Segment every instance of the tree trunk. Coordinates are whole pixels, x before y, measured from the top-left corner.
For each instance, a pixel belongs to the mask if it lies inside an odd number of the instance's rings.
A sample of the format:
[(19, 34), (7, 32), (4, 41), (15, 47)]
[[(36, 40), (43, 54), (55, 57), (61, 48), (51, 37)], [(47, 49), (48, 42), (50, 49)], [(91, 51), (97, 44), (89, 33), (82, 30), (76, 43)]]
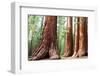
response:
[(81, 57), (87, 55), (87, 18), (85, 17), (80, 17), (79, 20), (80, 24), (79, 22), (79, 45), (78, 56)]
[(51, 59), (59, 59), (60, 58), (57, 50), (57, 16), (46, 16), (45, 19), (45, 24), (44, 29), (42, 35), (42, 40), (40, 44), (40, 45), (33, 54), (32, 56), (32, 60), (37, 60), (41, 59), (46, 58), (47, 54), (50, 58)]
[(76, 17), (75, 22), (75, 43), (74, 48), (74, 52), (72, 56), (73, 57), (77, 57), (77, 53), (79, 49), (79, 17)]
[(64, 53), (64, 57), (67, 57), (72, 55), (73, 53), (73, 40), (72, 27), (72, 17), (67, 17), (67, 22), (66, 29), (67, 27), (66, 37), (66, 41)]

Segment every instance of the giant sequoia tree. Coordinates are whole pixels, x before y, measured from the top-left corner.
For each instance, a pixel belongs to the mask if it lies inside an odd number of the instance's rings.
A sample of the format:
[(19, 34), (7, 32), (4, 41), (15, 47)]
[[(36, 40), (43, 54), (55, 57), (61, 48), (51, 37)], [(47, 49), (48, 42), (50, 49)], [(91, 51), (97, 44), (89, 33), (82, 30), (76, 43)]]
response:
[(50, 57), (50, 59), (59, 59), (60, 58), (59, 55), (57, 48), (57, 16), (46, 16), (45, 19), (45, 23), (42, 35), (42, 42), (41, 40), (39, 47), (35, 50), (37, 51), (34, 51), (32, 56), (32, 60), (38, 60), (43, 58)]
[(66, 57), (71, 56), (73, 53), (73, 40), (72, 27), (72, 17), (67, 17), (67, 22), (66, 29), (67, 27), (66, 38), (66, 42), (65, 46), (64, 55)]
[(78, 56), (81, 57), (87, 55), (87, 39), (88, 41), (87, 36), (87, 17), (80, 17), (79, 20), (80, 24), (79, 25), (79, 47)]
[(73, 57), (77, 57), (77, 53), (79, 49), (79, 17), (76, 17), (75, 20), (75, 24), (74, 22), (75, 26), (74, 24), (75, 28), (74, 27), (75, 31), (74, 30), (75, 34), (75, 38), (74, 42), (75, 40), (74, 45), (74, 52), (72, 56)]
[(88, 45), (88, 38), (87, 34), (88, 36), (87, 31), (87, 17), (77, 17), (77, 22), (75, 26), (76, 26), (75, 37), (75, 44), (73, 57), (80, 57), (88, 55), (87, 54), (88, 47), (87, 49)]

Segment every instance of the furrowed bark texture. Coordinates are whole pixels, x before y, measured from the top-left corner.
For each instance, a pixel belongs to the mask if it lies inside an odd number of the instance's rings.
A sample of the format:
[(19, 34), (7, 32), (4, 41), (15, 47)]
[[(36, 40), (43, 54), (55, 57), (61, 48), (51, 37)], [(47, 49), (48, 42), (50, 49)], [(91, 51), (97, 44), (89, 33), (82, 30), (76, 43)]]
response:
[(57, 16), (46, 16), (45, 19), (45, 24), (44, 29), (42, 35), (42, 40), (40, 44), (40, 45), (33, 54), (32, 56), (32, 60), (37, 60), (41, 59), (46, 58), (46, 56), (50, 57), (50, 59), (59, 59), (60, 58), (59, 55), (57, 48)]

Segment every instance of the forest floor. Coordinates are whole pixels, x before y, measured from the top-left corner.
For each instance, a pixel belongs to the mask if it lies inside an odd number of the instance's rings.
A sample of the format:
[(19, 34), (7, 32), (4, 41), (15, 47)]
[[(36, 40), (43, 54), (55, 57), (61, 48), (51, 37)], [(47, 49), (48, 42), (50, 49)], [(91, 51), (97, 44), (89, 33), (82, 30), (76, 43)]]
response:
[[(72, 59), (70, 60), (75, 59), (87, 59), (88, 57), (89, 56), (77, 57), (63, 57), (63, 56), (59, 59), (54, 59), (57, 60), (66, 60), (67, 59), (69, 60)], [(30, 61), (34, 61), (47, 60), (54, 60), (52, 59), (47, 58), (43, 59), (37, 60), (32, 60), (32, 57), (29, 57), (28, 60)]]

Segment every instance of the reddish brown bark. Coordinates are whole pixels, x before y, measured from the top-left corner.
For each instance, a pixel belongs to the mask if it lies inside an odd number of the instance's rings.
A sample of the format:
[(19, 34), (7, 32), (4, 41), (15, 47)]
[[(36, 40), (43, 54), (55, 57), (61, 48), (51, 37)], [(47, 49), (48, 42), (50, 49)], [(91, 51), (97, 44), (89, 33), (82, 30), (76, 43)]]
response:
[(66, 29), (67, 27), (66, 37), (66, 41), (64, 53), (64, 57), (67, 57), (72, 55), (73, 53), (73, 42), (72, 29), (72, 17), (67, 17), (67, 22)]
[(79, 20), (80, 24), (79, 22), (79, 48), (77, 56), (81, 57), (87, 55), (87, 18), (85, 17), (80, 17)]
[(50, 59), (59, 59), (59, 54), (57, 48), (57, 16), (46, 16), (45, 19), (45, 23), (44, 30), (42, 34), (43, 35), (42, 40), (40, 44), (40, 45), (33, 54), (32, 57), (33, 60), (36, 60), (44, 58), (48, 55), (49, 55)]

